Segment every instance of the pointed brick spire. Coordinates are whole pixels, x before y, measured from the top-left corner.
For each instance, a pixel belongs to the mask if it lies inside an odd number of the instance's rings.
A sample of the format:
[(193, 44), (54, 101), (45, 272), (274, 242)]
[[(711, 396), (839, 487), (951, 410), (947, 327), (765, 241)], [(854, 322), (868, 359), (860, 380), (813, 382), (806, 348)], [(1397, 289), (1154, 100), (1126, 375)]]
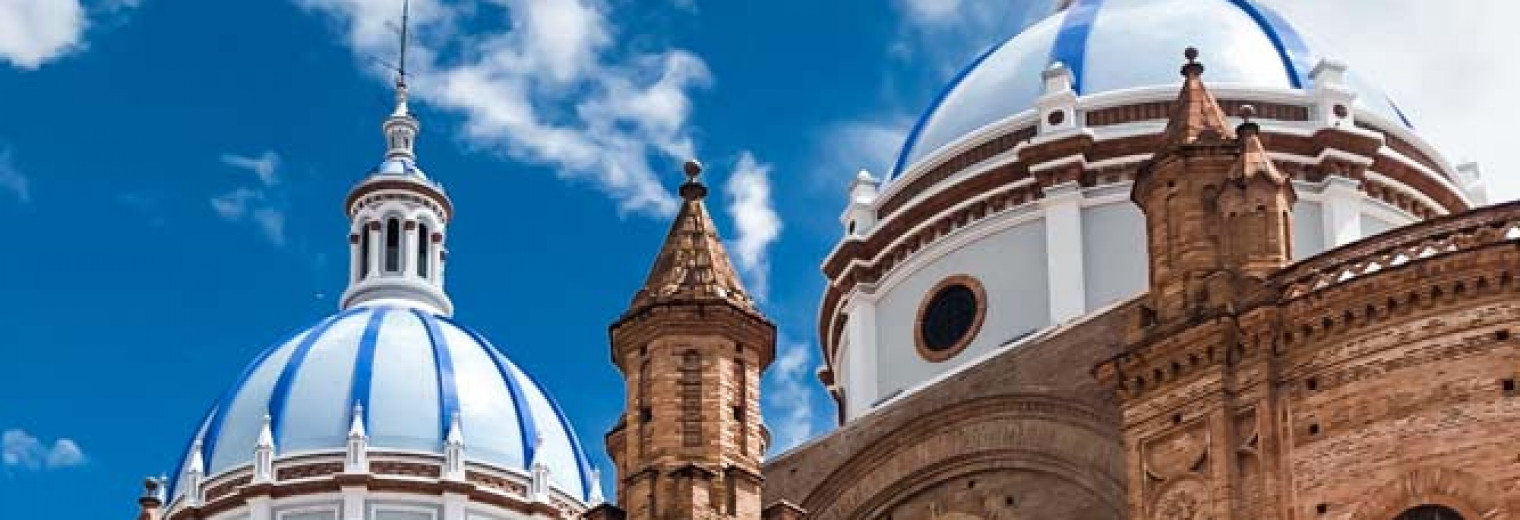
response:
[(1175, 147), (1203, 142), (1219, 142), (1231, 137), (1224, 110), (1206, 88), (1201, 78), (1205, 67), (1197, 61), (1198, 51), (1190, 47), (1185, 52), (1188, 63), (1183, 66), (1181, 72), (1184, 77), (1184, 83), (1172, 108), (1172, 112), (1163, 135), (1162, 150), (1169, 150)]
[(1247, 181), (1257, 176), (1262, 176), (1274, 184), (1280, 185), (1288, 180), (1275, 166), (1259, 137), (1260, 127), (1253, 120), (1256, 111), (1252, 105), (1243, 105), (1240, 111), (1240, 116), (1245, 121), (1235, 129), (1240, 141), (1241, 151), (1239, 158), (1231, 169), (1230, 178), (1238, 180)]
[(746, 310), (755, 311), (754, 303), (743, 287), (717, 233), (715, 226), (704, 204), (707, 188), (698, 178), (703, 167), (696, 161), (688, 161), (684, 168), (688, 180), (678, 189), (683, 201), (643, 287), (636, 294), (630, 306), (630, 312), (663, 302), (724, 301)]

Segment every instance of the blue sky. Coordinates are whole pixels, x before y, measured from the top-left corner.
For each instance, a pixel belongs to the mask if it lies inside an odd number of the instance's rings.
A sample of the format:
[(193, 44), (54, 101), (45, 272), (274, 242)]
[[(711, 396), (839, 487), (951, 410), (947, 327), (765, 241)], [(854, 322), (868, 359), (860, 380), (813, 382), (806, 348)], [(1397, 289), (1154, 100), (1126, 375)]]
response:
[[(199, 415), (257, 352), (294, 329), (332, 312), (347, 271), (343, 194), (381, 157), (380, 120), (391, 108), (385, 70), (371, 58), (392, 59), (395, 39), (384, 26), (399, 13), (399, 0), (292, 0), (245, 2), (160, 0), (0, 0), (0, 217), (11, 223), (0, 250), (0, 372), (0, 487), (16, 517), (105, 518), (130, 516), (141, 476), (170, 471)], [(765, 414), (780, 444), (789, 445), (832, 428), (833, 409), (816, 382), (815, 309), (823, 281), (816, 266), (836, 240), (844, 187), (858, 168), (883, 171), (918, 112), (970, 57), (1050, 9), (1050, 0), (891, 0), (738, 2), (595, 0), (414, 0), (418, 37), (413, 63), (422, 165), (448, 188), (460, 213), (451, 229), (449, 290), (461, 320), (482, 331), (555, 394), (603, 469), (602, 435), (621, 409), (621, 380), (607, 359), (606, 330), (641, 282), (665, 229), (681, 160), (694, 153), (708, 164), (712, 208), (747, 279), (782, 332), (781, 353), (766, 382)], [(1271, 2), (1385, 86), (1452, 158), (1482, 158), (1498, 200), (1520, 194), (1504, 151), (1510, 138), (1499, 130), (1520, 113), (1501, 93), (1520, 91), (1520, 69), (1471, 51), (1515, 44), (1497, 11), (1517, 8), (1495, 0), (1476, 8), (1444, 9), (1422, 0), (1311, 2)], [(1414, 17), (1426, 21), (1420, 37), (1397, 42), (1367, 36)], [(1372, 5), (1410, 15), (1369, 19), (1359, 14)]]
[[(382, 155), (378, 124), (391, 107), (386, 72), (369, 58), (393, 59), (395, 42), (383, 23), (399, 14), (399, 1), (304, 0), (271, 2), (111, 1), (0, 0), (0, 216), (13, 223), (0, 259), (0, 350), (0, 430), (5, 432), (0, 484), (16, 517), (110, 518), (131, 515), (142, 476), (171, 471), (196, 420), (260, 349), (333, 310), (347, 274), (343, 195)], [(556, 395), (601, 467), (608, 467), (600, 440), (621, 409), (621, 381), (607, 358), (606, 330), (642, 280), (665, 231), (681, 158), (694, 153), (709, 165), (712, 207), (751, 288), (764, 293), (764, 308), (782, 327), (782, 353), (766, 384), (766, 415), (780, 443), (790, 444), (833, 427), (832, 408), (812, 377), (819, 360), (812, 332), (821, 279), (816, 266), (837, 235), (843, 188), (858, 167), (883, 168), (914, 113), (952, 70), (1046, 4), (986, 4), (976, 34), (947, 38), (942, 28), (919, 25), (912, 4), (875, 2), (416, 2), (415, 107), (425, 124), (418, 151), (424, 167), (449, 189), (460, 214), (451, 229), (449, 290), (461, 320), (481, 330)], [(973, 12), (929, 13), (941, 21)]]

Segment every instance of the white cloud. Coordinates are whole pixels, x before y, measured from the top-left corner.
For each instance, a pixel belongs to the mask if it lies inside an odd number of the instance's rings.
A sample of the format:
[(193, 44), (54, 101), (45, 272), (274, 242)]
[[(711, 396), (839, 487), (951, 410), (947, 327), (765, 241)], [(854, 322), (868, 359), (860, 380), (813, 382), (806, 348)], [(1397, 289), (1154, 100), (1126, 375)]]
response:
[(209, 202), (212, 209), (222, 218), (230, 222), (251, 221), (271, 244), (282, 247), (286, 242), (284, 213), (275, 203), (279, 186), (278, 170), (280, 162), (279, 155), (271, 151), (266, 151), (257, 156), (223, 155), (219, 158), (223, 164), (250, 172), (258, 179), (258, 186), (240, 186), (230, 191), (211, 198)]
[(18, 170), (13, 164), (10, 149), (0, 149), (0, 190), (9, 192), (24, 204), (31, 201), (29, 179)]
[(0, 461), (4, 467), (29, 470), (56, 469), (83, 465), (87, 460), (83, 451), (73, 440), (66, 438), (57, 439), (49, 444), (19, 429), (9, 429), (0, 434)]
[(749, 151), (743, 152), (725, 185), (727, 212), (733, 220), (737, 231), (731, 245), (738, 266), (747, 278), (750, 291), (762, 299), (768, 294), (768, 282), (770, 262), (769, 249), (778, 239), (783, 226), (781, 219), (773, 207), (771, 192), (770, 165), (759, 163)]
[(779, 342), (777, 357), (766, 373), (767, 385), (764, 389), (764, 397), (772, 413), (767, 415), (766, 422), (773, 427), (776, 435), (772, 450), (777, 453), (787, 450), (811, 438), (815, 432), (815, 420), (810, 385), (814, 384), (811, 378), (811, 346), (805, 343), (789, 341), (783, 337)]
[(78, 0), (0, 0), (0, 58), (21, 69), (36, 69), (48, 61), (59, 58), (83, 47), (82, 36), (88, 24), (83, 7)]
[[(474, 0), (446, 4), (438, 0), (415, 0), (411, 7), (415, 39), (407, 67), (413, 72), (412, 93), (421, 100), (463, 116), (463, 135), (468, 144), (515, 159), (550, 166), (565, 180), (590, 183), (617, 201), (621, 211), (663, 215), (674, 211), (675, 201), (658, 174), (695, 154), (690, 132), (691, 91), (711, 83), (710, 73), (702, 59), (684, 50), (638, 51), (617, 43), (627, 39), (608, 19), (610, 5), (596, 0)], [(356, 0), (295, 0), (300, 6), (334, 17), (343, 27), (345, 41), (357, 58), (394, 55), (397, 41), (387, 25), (398, 17), (399, 3)]]
[[(1520, 3), (1504, 0), (1470, 0), (1459, 2), (1434, 2), (1426, 0), (1346, 0), (1334, 2), (1298, 0), (1270, 0), (1266, 1), (1307, 34), (1318, 51), (1348, 63), (1351, 71), (1367, 78), (1395, 98), (1421, 134), (1434, 143), (1451, 161), (1476, 160), (1483, 164), (1492, 201), (1520, 199), (1520, 157), (1512, 152), (1514, 135), (1511, 124), (1520, 120), (1520, 105), (1513, 102), (1511, 93), (1520, 92), (1520, 61), (1509, 58), (1508, 51), (1520, 43), (1510, 21), (1520, 17)], [(1387, 16), (1367, 16), (1373, 11)]]

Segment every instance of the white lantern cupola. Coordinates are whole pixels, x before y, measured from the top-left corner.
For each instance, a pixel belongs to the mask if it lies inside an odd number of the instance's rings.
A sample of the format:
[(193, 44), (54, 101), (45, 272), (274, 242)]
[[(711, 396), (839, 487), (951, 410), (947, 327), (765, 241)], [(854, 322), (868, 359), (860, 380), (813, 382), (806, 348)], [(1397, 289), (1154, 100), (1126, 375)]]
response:
[(410, 112), (405, 74), (400, 72), (396, 84), (396, 108), (381, 126), (387, 145), (384, 161), (352, 189), (345, 202), (350, 221), (350, 283), (339, 302), (342, 309), (364, 306), (401, 306), (447, 316), (452, 314), (452, 303), (442, 288), (446, 251), (444, 246), (445, 230), (453, 211), (451, 202), (439, 184), (429, 179), (418, 166), (414, 146), (420, 123)]

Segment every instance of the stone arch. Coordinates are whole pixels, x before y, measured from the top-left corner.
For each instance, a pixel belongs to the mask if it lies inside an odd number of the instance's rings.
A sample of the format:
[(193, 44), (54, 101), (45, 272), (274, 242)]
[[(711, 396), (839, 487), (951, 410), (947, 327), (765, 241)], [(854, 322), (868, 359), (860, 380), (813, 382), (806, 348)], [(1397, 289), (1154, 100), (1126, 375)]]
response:
[(1049, 454), (1028, 450), (989, 450), (947, 460), (938, 465), (925, 467), (901, 477), (890, 485), (846, 511), (836, 509), (835, 518), (862, 519), (884, 519), (894, 506), (945, 483), (996, 472), (1021, 472), (1036, 475), (1080, 490), (1109, 512), (1109, 518), (1120, 519), (1125, 517), (1125, 505), (1114, 500), (1117, 496), (1101, 482), (1086, 478), (1082, 469), (1071, 462)]
[(1513, 518), (1509, 506), (1500, 499), (1502, 495), (1494, 490), (1478, 476), (1466, 472), (1439, 467), (1424, 467), (1408, 472), (1367, 493), (1350, 518), (1354, 520), (1390, 520), (1409, 509), (1423, 505), (1437, 505), (1451, 508), (1467, 519), (1499, 520)]
[(869, 518), (907, 496), (949, 479), (984, 471), (1029, 471), (1081, 487), (1121, 518), (1125, 507), (1123, 462), (1124, 454), (1113, 417), (1100, 413), (1084, 403), (1040, 393), (1016, 393), (969, 400), (921, 415), (895, 429), (876, 433), (868, 448), (855, 453), (812, 490), (800, 505), (816, 520)]

